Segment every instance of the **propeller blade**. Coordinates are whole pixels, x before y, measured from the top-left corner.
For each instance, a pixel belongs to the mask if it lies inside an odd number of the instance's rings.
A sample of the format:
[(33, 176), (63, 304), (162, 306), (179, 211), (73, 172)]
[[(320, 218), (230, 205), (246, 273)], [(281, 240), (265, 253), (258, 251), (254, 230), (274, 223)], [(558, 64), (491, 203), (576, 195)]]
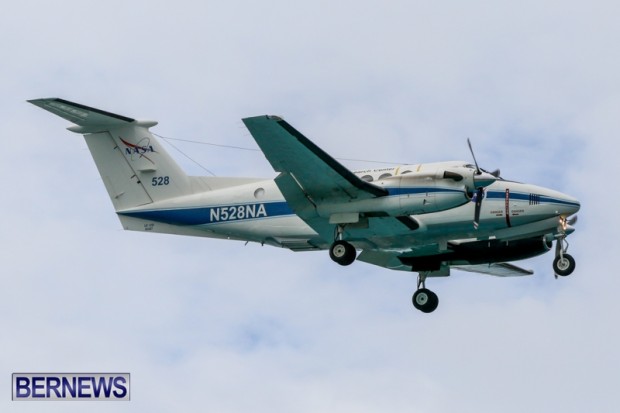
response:
[(476, 174), (480, 174), (481, 172), (474, 154), (474, 152), (469, 138), (467, 138), (467, 142), (473, 159), (476, 167)]
[(485, 170), (480, 168), (475, 157), (474, 151), (469, 138), (467, 138), (467, 142), (473, 159), (475, 164), (474, 184), (476, 189), (490, 185), (494, 182), (499, 178), (500, 170), (498, 169), (492, 172), (489, 172)]
[(482, 200), (484, 194), (484, 190), (482, 187), (478, 189), (476, 193), (475, 208), (474, 220), (473, 224), (475, 229), (478, 229), (480, 218), (480, 216)]
[(577, 223), (578, 219), (578, 217), (579, 216), (575, 215), (574, 216), (568, 219), (567, 222), (568, 225), (572, 226)]
[(476, 171), (474, 177), (474, 185), (476, 188), (476, 192), (474, 220), (473, 225), (476, 230), (479, 226), (482, 201), (484, 194), (484, 188), (494, 183), (500, 177), (500, 171), (498, 168), (492, 172), (488, 172), (480, 168), (477, 162), (470, 139), (468, 137), (467, 140), (468, 146), (475, 164)]

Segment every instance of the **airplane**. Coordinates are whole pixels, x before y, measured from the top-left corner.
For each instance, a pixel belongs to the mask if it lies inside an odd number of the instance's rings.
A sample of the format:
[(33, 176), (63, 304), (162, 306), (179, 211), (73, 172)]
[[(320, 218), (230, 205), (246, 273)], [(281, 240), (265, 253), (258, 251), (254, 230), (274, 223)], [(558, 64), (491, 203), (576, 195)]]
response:
[(575, 260), (568, 253), (567, 236), (573, 233), (580, 201), (557, 191), (501, 178), (499, 170), (489, 172), (479, 167), (468, 138), (473, 162), (457, 161), (407, 165), (358, 171), (348, 169), (280, 117), (267, 115), (245, 118), (243, 122), (273, 168), (279, 174), (274, 179), (227, 177), (187, 176), (150, 131), (157, 121), (139, 120), (57, 98), (29, 99), (29, 102), (73, 123), (67, 130), (83, 135), (124, 230), (197, 236), (252, 242), (300, 251), (328, 250), (330, 258), (339, 265), (346, 266), (359, 261), (390, 269), (417, 273), (417, 288), (412, 298), (413, 306), (424, 313), (434, 312), (438, 305), (438, 296), (426, 287), (427, 278), (449, 276), (452, 269), (505, 277), (532, 275), (533, 271), (516, 266), (510, 262), (537, 256), (555, 248), (553, 267), (556, 277), (569, 275), (575, 270)]

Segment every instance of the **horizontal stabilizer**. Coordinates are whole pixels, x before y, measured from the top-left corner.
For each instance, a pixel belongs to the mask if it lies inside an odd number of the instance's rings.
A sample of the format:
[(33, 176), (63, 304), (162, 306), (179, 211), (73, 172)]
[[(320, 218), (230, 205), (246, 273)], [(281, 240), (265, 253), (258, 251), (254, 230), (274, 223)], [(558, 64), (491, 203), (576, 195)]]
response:
[[(80, 133), (94, 133), (129, 125), (136, 120), (125, 116), (115, 114), (58, 98), (44, 98), (37, 99), (27, 101), (69, 121), (81, 127), (77, 128), (68, 128), (72, 131)], [(155, 122), (148, 122), (153, 126)]]

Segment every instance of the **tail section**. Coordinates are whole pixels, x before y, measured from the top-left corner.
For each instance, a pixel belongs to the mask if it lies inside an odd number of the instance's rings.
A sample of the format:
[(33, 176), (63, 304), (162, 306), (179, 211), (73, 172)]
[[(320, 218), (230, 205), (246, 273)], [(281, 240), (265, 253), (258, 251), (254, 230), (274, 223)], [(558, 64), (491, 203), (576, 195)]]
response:
[(153, 121), (141, 121), (56, 98), (30, 100), (29, 102), (72, 122), (77, 126), (68, 127), (70, 131), (83, 134), (113, 204), (117, 211), (193, 193), (190, 179), (169, 155), (156, 138), (150, 133), (149, 128), (158, 123)]

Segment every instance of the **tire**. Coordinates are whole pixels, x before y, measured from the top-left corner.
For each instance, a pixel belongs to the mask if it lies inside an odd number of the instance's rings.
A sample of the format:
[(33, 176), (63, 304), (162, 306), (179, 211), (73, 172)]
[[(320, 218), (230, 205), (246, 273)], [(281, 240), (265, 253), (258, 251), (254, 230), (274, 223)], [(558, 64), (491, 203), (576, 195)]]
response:
[(430, 313), (436, 310), (438, 306), (438, 297), (433, 291), (423, 288), (416, 291), (412, 297), (412, 301), (415, 308), (425, 313)]
[(574, 270), (576, 266), (575, 261), (571, 255), (567, 254), (563, 254), (563, 256), (557, 256), (553, 262), (553, 266), (554, 272), (558, 275), (563, 276), (567, 276), (571, 274)]
[(331, 246), (329, 250), (330, 258), (335, 262), (343, 266), (347, 266), (354, 262), (356, 258), (356, 252), (355, 248), (349, 243), (345, 241), (339, 240), (334, 242)]

